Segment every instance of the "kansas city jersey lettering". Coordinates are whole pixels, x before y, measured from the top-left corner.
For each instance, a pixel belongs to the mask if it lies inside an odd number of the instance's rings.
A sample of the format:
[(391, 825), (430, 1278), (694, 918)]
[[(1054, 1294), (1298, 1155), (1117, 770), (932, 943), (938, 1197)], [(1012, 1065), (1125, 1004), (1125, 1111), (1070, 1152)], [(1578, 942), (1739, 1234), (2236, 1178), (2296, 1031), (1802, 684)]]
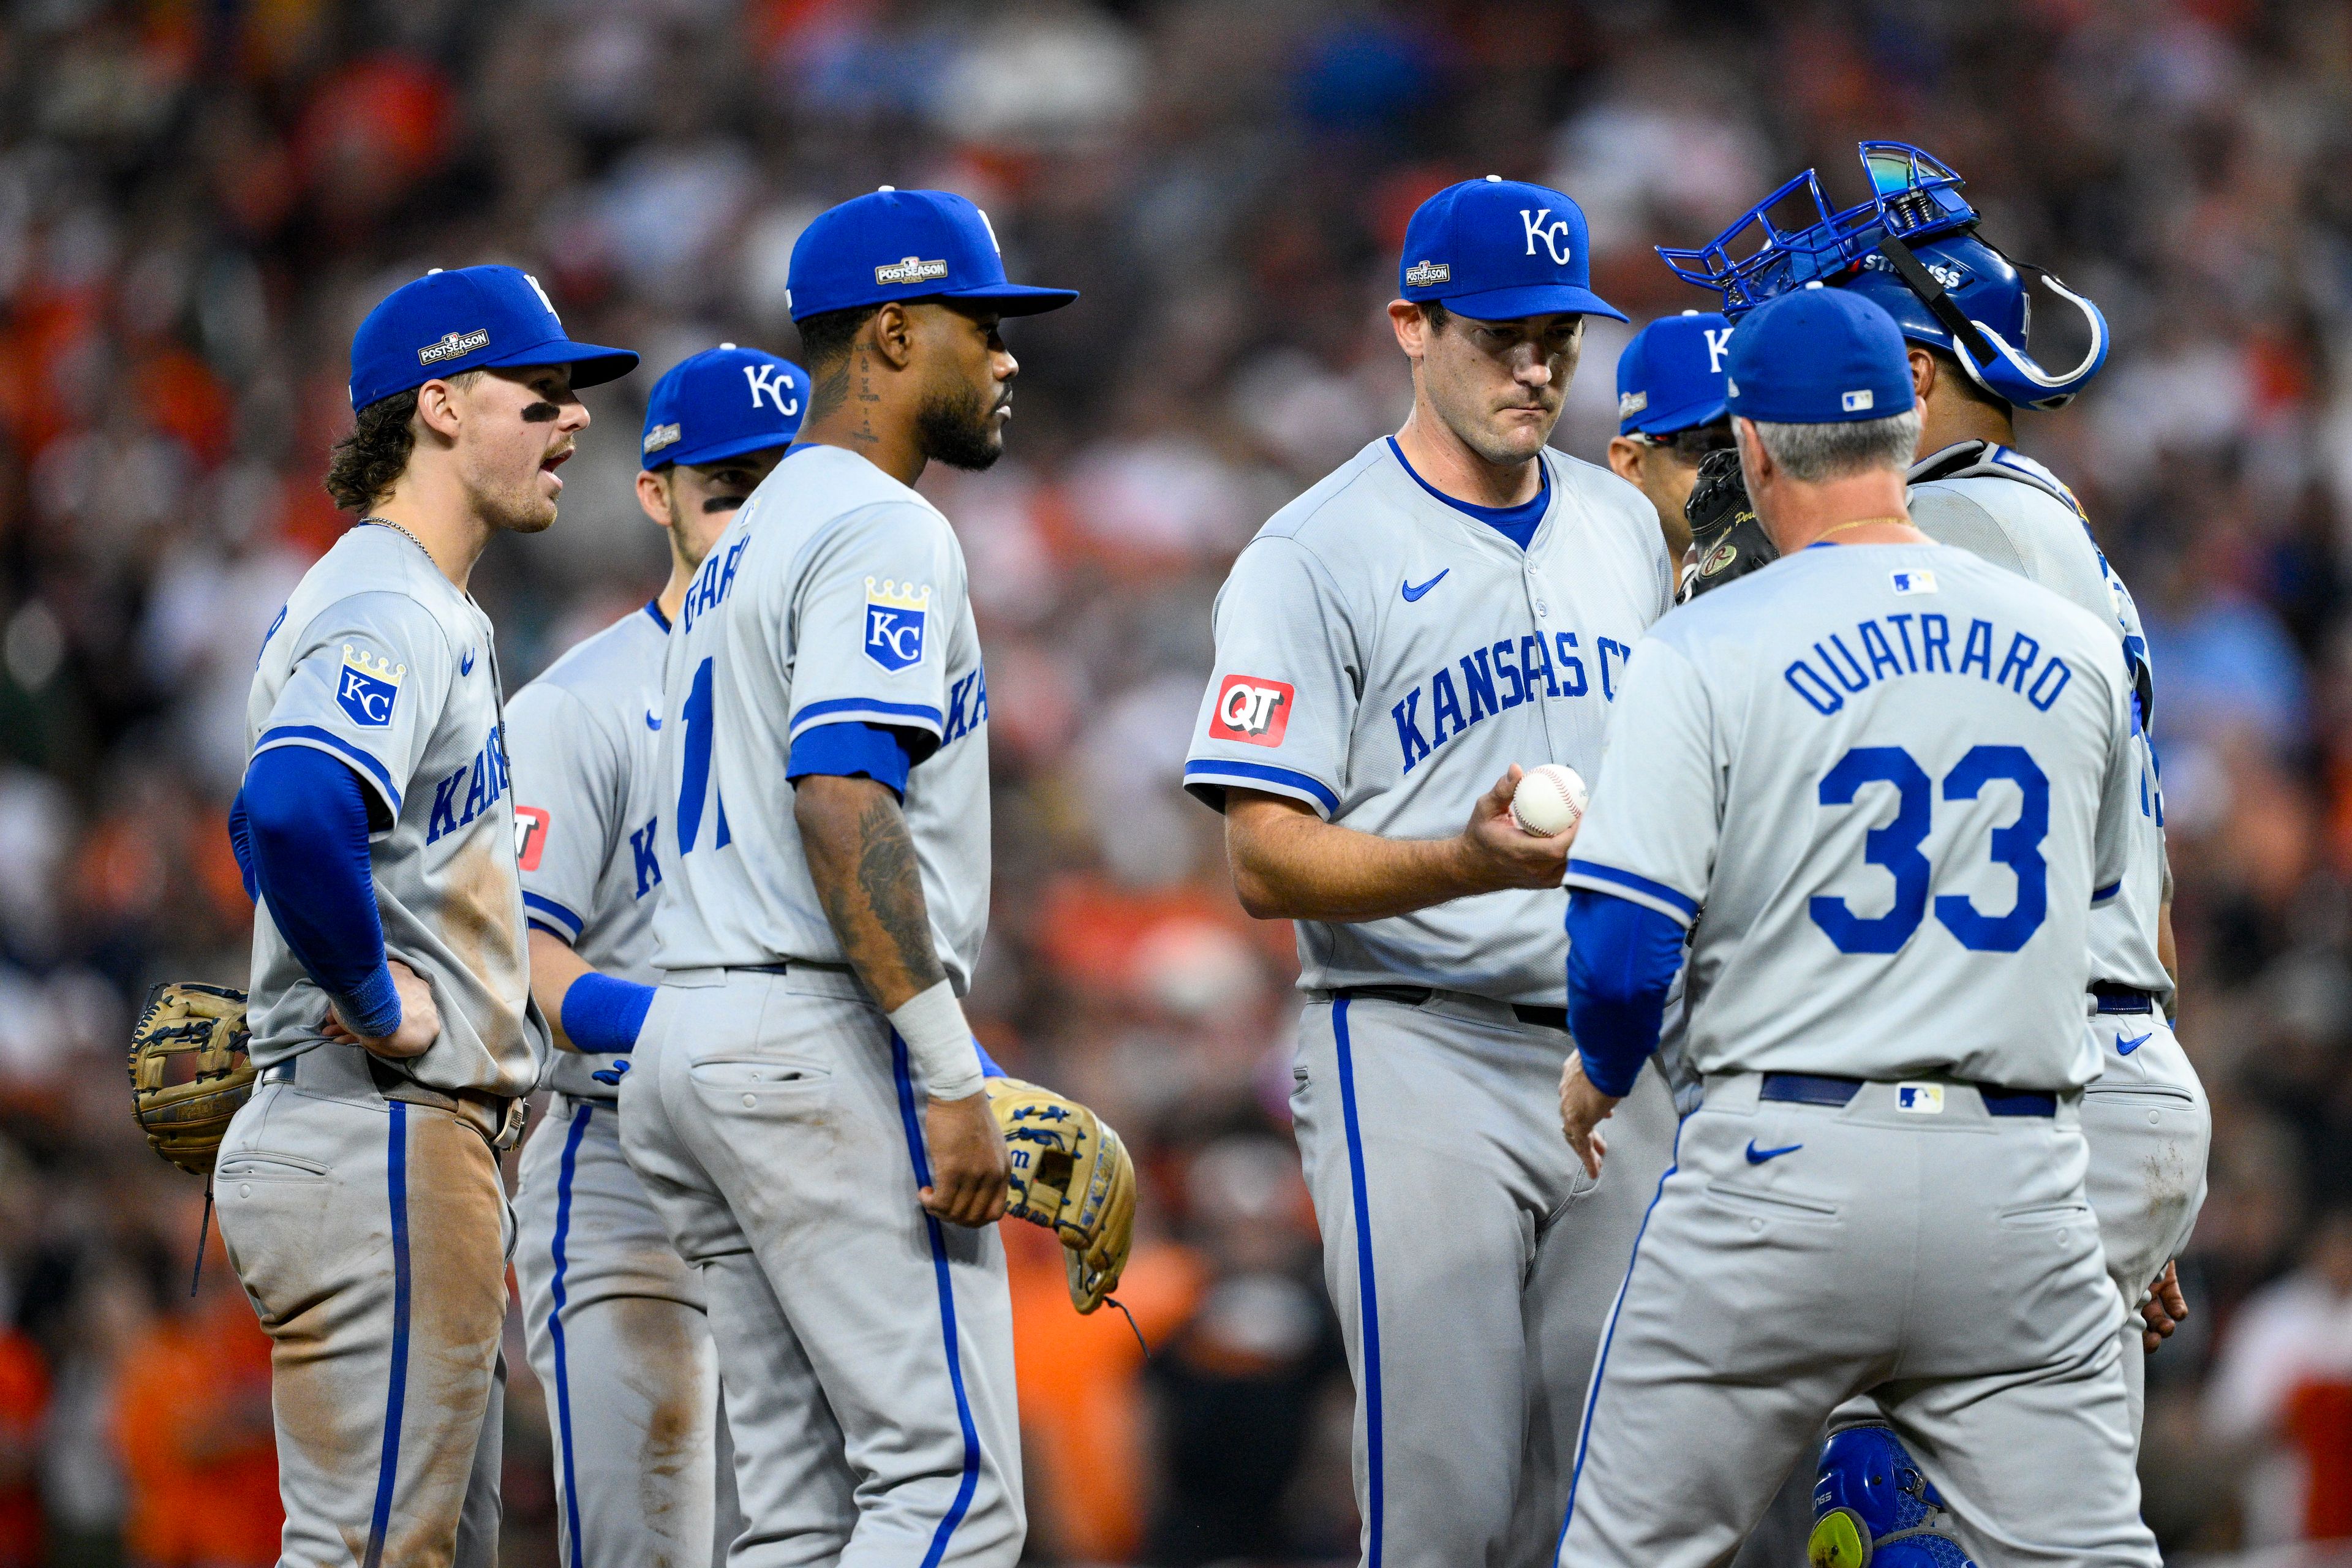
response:
[(950, 682), (948, 706), (942, 725), (940, 744), (943, 748), (979, 730), (988, 719), (988, 698), (983, 668), (976, 668), (971, 673)]
[(483, 746), (476, 752), (468, 766), (459, 768), (434, 784), (434, 797), (426, 840), (429, 845), (471, 823), (506, 794), (510, 783), (499, 733), (494, 725)]
[[(1463, 656), (1412, 689), (1390, 708), (1402, 767), (1406, 772), (1484, 719), (1537, 699), (1583, 699), (1594, 690), (1579, 633), (1560, 632), (1507, 638)], [(1603, 701), (1613, 701), (1617, 679), (1631, 651), (1628, 643), (1600, 636), (1590, 642)]]
[[(1863, 693), (1875, 681), (1921, 674), (1958, 674), (2009, 689), (2047, 712), (2073, 679), (2074, 672), (2064, 658), (2042, 653), (2045, 640), (2021, 630), (2009, 633), (2005, 641), (1990, 620), (1969, 617), (1954, 653), (1955, 629), (1947, 615), (1895, 613), (1856, 622), (1851, 647), (1840, 632), (1812, 642), (1809, 655), (1791, 661), (1783, 671), (1783, 681), (1824, 718), (1842, 710), (1848, 696)], [(1908, 592), (1898, 580), (1895, 592)]]

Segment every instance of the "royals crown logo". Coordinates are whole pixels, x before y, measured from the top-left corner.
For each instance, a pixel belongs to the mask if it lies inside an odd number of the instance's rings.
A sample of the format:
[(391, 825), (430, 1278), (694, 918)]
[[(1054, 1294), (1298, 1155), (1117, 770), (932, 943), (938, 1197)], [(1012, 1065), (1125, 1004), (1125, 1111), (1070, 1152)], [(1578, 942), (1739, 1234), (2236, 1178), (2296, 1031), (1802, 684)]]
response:
[(355, 723), (369, 727), (388, 727), (406, 666), (394, 664), (387, 658), (345, 644), (336, 695), (337, 703)]
[(866, 576), (865, 653), (884, 669), (895, 673), (920, 663), (925, 653), (928, 605), (932, 592), (930, 585), (885, 579), (880, 582)]

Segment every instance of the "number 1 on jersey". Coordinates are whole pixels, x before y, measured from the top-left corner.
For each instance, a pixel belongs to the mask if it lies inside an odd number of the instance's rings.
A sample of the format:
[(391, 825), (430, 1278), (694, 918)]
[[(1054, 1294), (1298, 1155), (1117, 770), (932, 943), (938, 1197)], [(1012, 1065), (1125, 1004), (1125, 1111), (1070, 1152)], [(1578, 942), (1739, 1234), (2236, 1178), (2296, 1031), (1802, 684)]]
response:
[(680, 854), (695, 850), (710, 784), (713, 705), (712, 688), (713, 658), (706, 658), (697, 668), (682, 714), (684, 755), (677, 822)]

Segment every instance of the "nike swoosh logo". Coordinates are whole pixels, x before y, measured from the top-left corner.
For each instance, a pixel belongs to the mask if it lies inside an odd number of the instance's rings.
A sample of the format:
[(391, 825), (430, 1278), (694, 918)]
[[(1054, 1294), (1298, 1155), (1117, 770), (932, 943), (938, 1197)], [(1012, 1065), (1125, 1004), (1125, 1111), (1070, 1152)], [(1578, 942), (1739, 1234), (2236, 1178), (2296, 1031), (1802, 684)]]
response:
[(2138, 1037), (2126, 1039), (2120, 1037), (2116, 1044), (2119, 1055), (2128, 1056), (2152, 1037), (2152, 1030)]
[(475, 664), (475, 651), (469, 648), (466, 653), (461, 660), (460, 670), (461, 677), (469, 676)]
[(662, 721), (648, 709), (645, 716), (645, 721), (649, 731), (657, 731), (661, 729)]
[(1759, 1164), (1803, 1148), (1801, 1142), (1767, 1150), (1759, 1150), (1752, 1139), (1746, 1149), (1746, 1157), (1750, 1164)]
[(1442, 571), (1435, 576), (1417, 586), (1406, 582), (1401, 584), (1402, 595), (1407, 603), (1417, 602), (1423, 597), (1450, 573), (1450, 568)]

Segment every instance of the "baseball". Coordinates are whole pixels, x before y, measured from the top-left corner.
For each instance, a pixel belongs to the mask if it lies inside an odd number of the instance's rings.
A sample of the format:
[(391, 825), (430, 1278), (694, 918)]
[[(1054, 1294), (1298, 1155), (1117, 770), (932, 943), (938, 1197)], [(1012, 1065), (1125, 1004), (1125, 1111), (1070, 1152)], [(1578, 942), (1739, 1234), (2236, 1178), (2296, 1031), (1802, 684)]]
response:
[(1588, 788), (1575, 770), (1564, 764), (1546, 763), (1527, 772), (1517, 787), (1511, 805), (1511, 818), (1525, 833), (1548, 837), (1573, 828), (1583, 816), (1589, 797)]

